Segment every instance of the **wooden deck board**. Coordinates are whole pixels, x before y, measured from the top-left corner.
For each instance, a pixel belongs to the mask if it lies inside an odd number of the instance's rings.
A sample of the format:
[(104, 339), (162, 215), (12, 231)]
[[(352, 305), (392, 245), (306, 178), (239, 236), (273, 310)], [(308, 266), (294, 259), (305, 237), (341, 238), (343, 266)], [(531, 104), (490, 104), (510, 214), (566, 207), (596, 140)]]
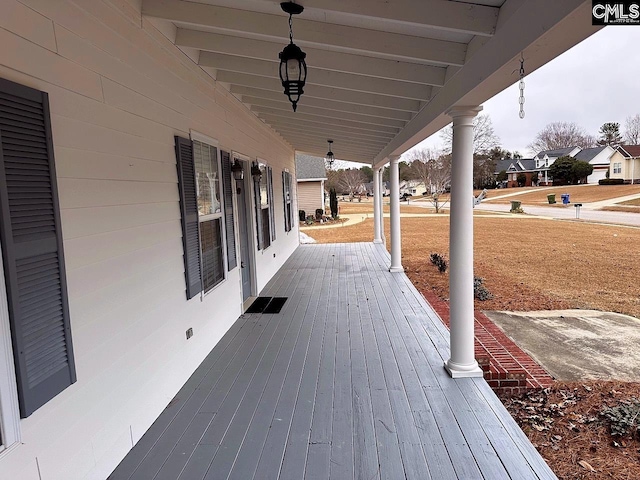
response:
[(109, 478), (116, 479), (314, 479), (435, 479), (476, 478), (551, 479), (556, 478), (482, 379), (450, 379), (442, 366), (448, 355), (448, 330), (404, 274), (388, 273), (389, 255), (381, 245), (364, 244), (302, 245), (268, 284), (262, 294), (289, 297), (281, 313), (243, 315), (225, 335), (163, 413)]

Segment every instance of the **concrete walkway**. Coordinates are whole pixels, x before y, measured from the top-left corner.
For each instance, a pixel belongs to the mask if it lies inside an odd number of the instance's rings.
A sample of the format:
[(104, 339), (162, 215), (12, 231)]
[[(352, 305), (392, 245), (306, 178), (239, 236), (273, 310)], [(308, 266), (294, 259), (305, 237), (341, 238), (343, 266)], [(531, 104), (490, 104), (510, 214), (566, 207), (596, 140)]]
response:
[[(580, 210), (579, 219), (584, 221), (637, 227), (640, 226), (640, 214), (629, 212), (619, 212), (585, 209), (583, 206)], [(525, 214), (546, 218), (566, 220), (577, 219), (577, 213), (574, 204), (568, 204), (570, 205), (551, 207), (523, 205)], [(492, 204), (482, 203), (475, 208), (484, 211), (503, 212), (505, 213), (510, 211), (510, 205), (504, 204)]]
[(588, 379), (610, 379), (636, 381), (640, 376), (640, 351), (637, 347), (640, 343), (640, 319), (616, 313), (591, 310), (559, 310), (526, 312), (484, 311), (484, 313), (523, 349), (548, 370), (556, 379), (568, 381), (578, 381)]

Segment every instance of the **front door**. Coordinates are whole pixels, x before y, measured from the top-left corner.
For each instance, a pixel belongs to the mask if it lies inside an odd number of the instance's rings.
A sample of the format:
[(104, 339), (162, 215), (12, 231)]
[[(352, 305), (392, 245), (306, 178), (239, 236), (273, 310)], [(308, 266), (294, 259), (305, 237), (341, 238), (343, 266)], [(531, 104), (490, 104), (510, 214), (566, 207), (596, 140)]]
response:
[(246, 301), (251, 295), (251, 265), (248, 219), (250, 216), (247, 210), (249, 203), (247, 199), (246, 179), (244, 180), (236, 180), (237, 205), (238, 209), (238, 223), (240, 246), (242, 285), (242, 289), (243, 301)]

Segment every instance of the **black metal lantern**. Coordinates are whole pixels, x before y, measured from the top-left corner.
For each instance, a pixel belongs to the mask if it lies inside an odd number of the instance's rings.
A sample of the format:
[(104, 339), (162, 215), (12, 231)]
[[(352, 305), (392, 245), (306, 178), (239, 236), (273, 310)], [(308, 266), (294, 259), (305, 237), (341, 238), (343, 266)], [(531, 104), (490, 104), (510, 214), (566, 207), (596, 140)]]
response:
[(244, 176), (244, 173), (243, 168), (238, 159), (235, 159), (235, 160), (231, 167), (231, 171), (235, 180), (239, 181), (243, 180)]
[(330, 168), (331, 168), (335, 159), (335, 157), (332, 151), (332, 145), (333, 141), (331, 140), (327, 140), (327, 141), (329, 145), (329, 149), (325, 157), (325, 159), (328, 163)]
[(280, 63), (279, 75), (284, 88), (284, 92), (287, 96), (292, 104), (294, 113), (296, 110), (298, 101), (303, 93), (303, 88), (305, 84), (307, 73), (307, 68), (305, 60), (306, 55), (298, 46), (293, 43), (292, 24), (292, 15), (299, 14), (304, 10), (304, 6), (289, 2), (282, 2), (281, 5), (282, 10), (289, 14), (290, 43), (279, 53)]
[(259, 181), (261, 177), (262, 173), (260, 169), (259, 164), (255, 161), (252, 165), (251, 170), (251, 174), (254, 181)]

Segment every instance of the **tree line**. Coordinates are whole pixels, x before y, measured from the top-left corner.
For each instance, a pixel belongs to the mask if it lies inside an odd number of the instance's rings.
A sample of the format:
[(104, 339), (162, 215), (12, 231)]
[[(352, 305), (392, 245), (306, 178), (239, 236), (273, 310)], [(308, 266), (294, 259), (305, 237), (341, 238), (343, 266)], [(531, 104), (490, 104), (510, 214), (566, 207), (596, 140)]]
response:
[[(575, 122), (552, 122), (539, 131), (527, 147), (534, 155), (542, 151), (578, 146), (582, 148), (588, 148), (609, 145), (613, 147), (623, 144), (636, 145), (640, 144), (640, 113), (626, 118), (623, 132), (618, 122), (606, 122), (600, 128), (597, 136), (589, 134)], [(415, 149), (404, 155), (399, 164), (400, 181), (416, 180), (437, 192), (443, 192), (449, 184), (451, 173), (451, 153), (454, 128), (450, 125), (441, 131), (442, 147)], [(478, 115), (474, 120), (473, 153), (473, 175), (475, 188), (494, 188), (496, 181), (494, 174), (498, 160), (509, 158), (517, 159), (523, 156), (517, 151), (511, 152), (502, 148), (500, 139), (495, 132), (489, 115)], [(364, 193), (364, 184), (373, 182), (373, 170), (369, 165), (358, 168), (327, 170), (327, 189), (334, 188), (341, 194), (357, 194)], [(570, 167), (563, 161), (564, 170), (557, 176), (566, 175), (568, 180), (585, 173), (580, 167)], [(383, 181), (389, 181), (389, 166), (383, 170)]]

